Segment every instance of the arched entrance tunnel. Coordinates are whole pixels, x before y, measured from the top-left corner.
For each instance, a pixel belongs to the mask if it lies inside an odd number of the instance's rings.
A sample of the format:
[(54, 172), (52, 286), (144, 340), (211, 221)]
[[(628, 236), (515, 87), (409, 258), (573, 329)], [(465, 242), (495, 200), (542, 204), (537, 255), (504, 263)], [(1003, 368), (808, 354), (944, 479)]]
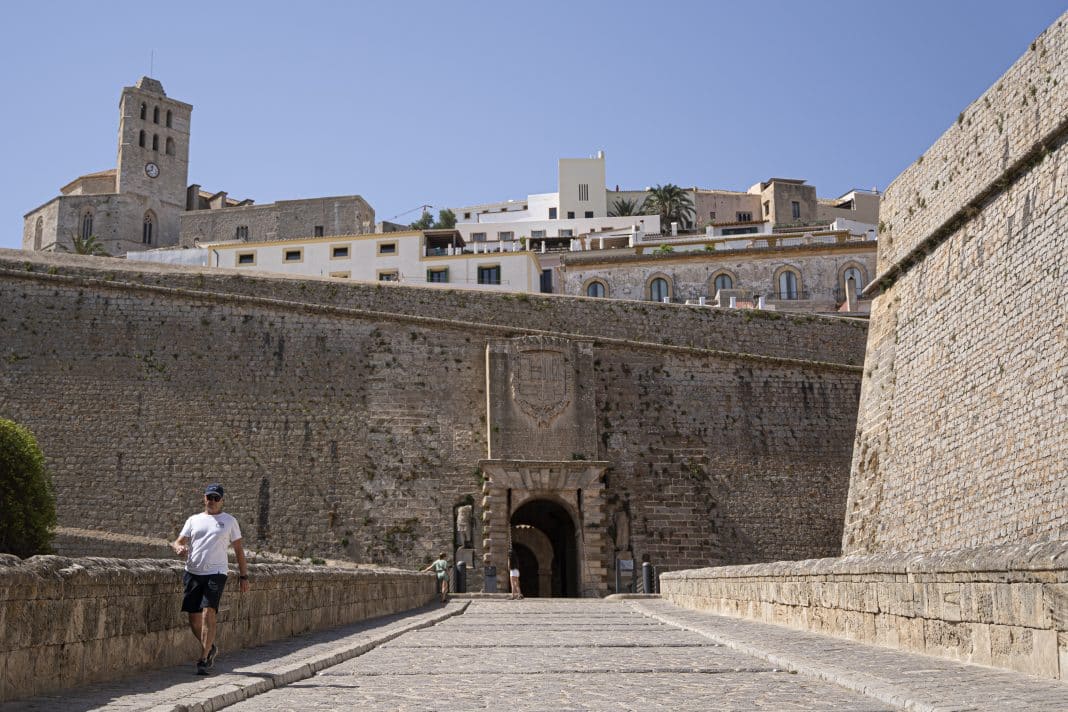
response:
[(512, 547), (520, 569), (520, 586), (524, 596), (561, 597), (574, 597), (579, 595), (578, 559), (578, 546), (574, 520), (565, 507), (553, 501), (545, 499), (536, 499), (525, 503), (514, 512), (511, 518)]

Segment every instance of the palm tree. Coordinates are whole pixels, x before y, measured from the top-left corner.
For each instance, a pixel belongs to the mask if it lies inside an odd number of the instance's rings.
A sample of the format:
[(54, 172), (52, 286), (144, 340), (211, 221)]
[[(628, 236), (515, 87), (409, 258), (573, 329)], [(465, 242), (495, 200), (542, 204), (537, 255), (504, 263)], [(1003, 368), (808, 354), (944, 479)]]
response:
[(638, 215), (639, 205), (637, 199), (618, 198), (612, 204), (608, 214), (611, 217), (633, 216)]
[(678, 222), (684, 227), (689, 225), (691, 218), (694, 214), (693, 202), (685, 190), (674, 184), (658, 185), (650, 190), (641, 208), (642, 212), (646, 214), (659, 214), (661, 221), (661, 233), (665, 232), (670, 222)]
[(82, 255), (101, 256), (112, 256), (104, 248), (94, 235), (83, 238), (75, 233), (72, 237), (73, 248), (69, 248), (64, 245), (59, 245), (60, 249)]

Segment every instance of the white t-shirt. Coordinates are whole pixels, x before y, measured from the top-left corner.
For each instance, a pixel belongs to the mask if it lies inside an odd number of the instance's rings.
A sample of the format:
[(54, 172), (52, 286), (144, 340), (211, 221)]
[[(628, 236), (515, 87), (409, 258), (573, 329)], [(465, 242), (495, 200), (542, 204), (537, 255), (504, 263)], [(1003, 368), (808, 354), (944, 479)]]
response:
[(226, 574), (228, 570), (227, 550), (231, 543), (243, 538), (237, 520), (231, 515), (224, 512), (217, 515), (212, 515), (202, 512), (188, 518), (179, 536), (189, 538), (189, 552), (185, 568), (190, 573), (199, 575)]

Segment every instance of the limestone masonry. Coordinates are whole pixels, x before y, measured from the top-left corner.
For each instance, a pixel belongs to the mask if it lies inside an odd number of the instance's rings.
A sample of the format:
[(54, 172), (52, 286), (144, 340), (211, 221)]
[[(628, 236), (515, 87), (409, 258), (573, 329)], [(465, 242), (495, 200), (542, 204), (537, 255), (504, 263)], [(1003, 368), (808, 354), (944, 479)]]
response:
[(614, 590), (615, 559), (638, 560), (645, 555), (666, 569), (834, 555), (839, 549), (866, 324), (854, 320), (556, 296), (521, 296), (271, 277), (65, 255), (0, 252), (0, 415), (26, 424), (37, 436), (57, 486), (61, 525), (167, 539), (197, 507), (205, 480), (226, 482), (229, 504), (253, 549), (416, 566), (445, 550), (472, 565), (472, 587), (482, 586), (483, 566), (502, 568), (509, 547), (523, 555), (524, 581), (544, 582), (546, 594), (595, 595)]

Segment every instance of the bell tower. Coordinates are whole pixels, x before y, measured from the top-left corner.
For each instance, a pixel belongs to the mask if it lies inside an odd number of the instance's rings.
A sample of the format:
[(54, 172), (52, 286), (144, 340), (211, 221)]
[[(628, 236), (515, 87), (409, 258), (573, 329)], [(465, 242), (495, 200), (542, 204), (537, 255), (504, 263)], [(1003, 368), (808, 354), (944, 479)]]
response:
[(132, 87), (124, 87), (120, 101), (120, 113), (116, 192), (141, 198), (145, 209), (145, 221), (156, 220), (147, 238), (152, 247), (178, 244), (179, 214), (185, 209), (192, 105), (167, 97), (161, 83), (155, 79), (143, 77)]

